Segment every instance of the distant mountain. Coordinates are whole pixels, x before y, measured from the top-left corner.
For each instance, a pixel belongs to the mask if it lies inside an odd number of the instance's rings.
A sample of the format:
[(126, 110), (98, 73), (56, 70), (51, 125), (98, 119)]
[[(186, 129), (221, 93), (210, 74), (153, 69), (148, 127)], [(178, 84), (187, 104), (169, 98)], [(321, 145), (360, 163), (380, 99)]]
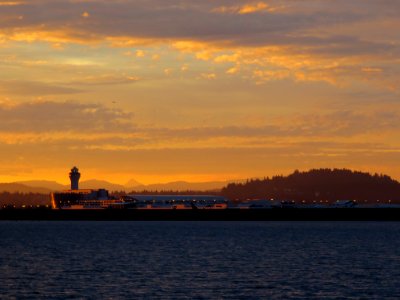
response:
[(15, 193), (19, 192), (20, 193), (37, 193), (48, 194), (52, 191), (51, 190), (46, 188), (40, 187), (33, 187), (18, 183), (0, 183), (0, 192), (4, 192)]
[[(149, 191), (218, 191), (230, 183), (237, 183), (244, 182), (243, 180), (229, 181), (192, 182), (179, 181), (164, 183), (145, 185), (133, 179), (130, 180), (124, 185), (113, 183), (103, 180), (90, 179), (90, 180), (81, 181), (79, 184), (79, 188), (84, 189), (95, 189), (104, 188), (110, 191), (124, 191), (129, 192), (133, 191), (138, 192), (146, 190)], [(19, 192), (27, 193), (32, 192), (39, 192), (48, 193), (54, 191), (68, 190), (71, 186), (61, 184), (54, 181), (40, 180), (33, 180), (31, 181), (24, 181), (12, 183), (6, 183), (0, 184), (0, 191)]]
[[(34, 188), (40, 188), (47, 191), (59, 191), (66, 190), (70, 189), (70, 185), (65, 185), (58, 183), (54, 181), (38, 180), (34, 180), (30, 181), (26, 181), (16, 182), (15, 184), (24, 185), (21, 187), (24, 191), (28, 189), (29, 190), (34, 190)], [(84, 189), (95, 189), (104, 188), (110, 191), (122, 191), (126, 189), (123, 185), (112, 183), (102, 180), (91, 179), (89, 180), (79, 182), (79, 188)]]
[(126, 188), (133, 187), (143, 186), (143, 184), (134, 179), (130, 179), (129, 181), (124, 184), (124, 185)]
[(54, 181), (40, 180), (33, 180), (29, 181), (20, 181), (15, 183), (20, 184), (22, 184), (26, 186), (31, 187), (44, 188), (52, 191), (56, 191), (65, 190), (70, 188), (69, 185), (63, 185)]
[(111, 183), (107, 181), (101, 180), (92, 179), (90, 180), (83, 181), (79, 183), (79, 188), (84, 189), (96, 189), (103, 188), (109, 190), (110, 192), (113, 191), (123, 191), (126, 189), (123, 185)]

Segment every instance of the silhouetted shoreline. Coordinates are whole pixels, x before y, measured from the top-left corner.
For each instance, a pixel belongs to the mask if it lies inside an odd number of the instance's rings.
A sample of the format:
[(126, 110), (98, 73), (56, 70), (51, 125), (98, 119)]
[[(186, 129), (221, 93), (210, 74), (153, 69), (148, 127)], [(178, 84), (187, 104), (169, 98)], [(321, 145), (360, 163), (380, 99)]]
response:
[(250, 209), (244, 210), (238, 209), (216, 210), (136, 210), (132, 209), (120, 210), (63, 210), (41, 209), (6, 209), (0, 210), (0, 220), (50, 220), (55, 221), (62, 220), (119, 221), (225, 221), (400, 221), (400, 208), (332, 208), (326, 209), (298, 208), (292, 208), (290, 209)]

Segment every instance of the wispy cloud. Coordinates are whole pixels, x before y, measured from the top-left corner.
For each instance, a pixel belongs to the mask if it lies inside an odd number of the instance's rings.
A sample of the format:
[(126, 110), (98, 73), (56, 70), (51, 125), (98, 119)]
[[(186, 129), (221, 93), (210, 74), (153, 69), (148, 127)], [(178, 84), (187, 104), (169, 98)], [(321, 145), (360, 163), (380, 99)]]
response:
[(70, 94), (74, 94), (84, 92), (78, 89), (64, 86), (55, 83), (45, 83), (38, 81), (32, 81), (10, 80), (0, 80), (0, 90), (10, 95), (40, 96), (51, 95)]
[[(124, 147), (144, 148), (185, 147), (189, 143), (193, 147), (226, 147), (229, 143), (231, 147), (251, 146), (256, 141), (260, 142), (265, 141), (264, 146), (268, 145), (271, 139), (285, 141), (293, 140), (304, 141), (312, 139), (338, 140), (365, 135), (370, 135), (381, 132), (395, 132), (400, 129), (398, 121), (400, 115), (396, 112), (385, 110), (370, 112), (335, 111), (328, 113), (298, 114), (286, 115), (272, 119), (264, 125), (256, 126), (241, 125), (233, 126), (209, 126), (180, 128), (166, 127), (147, 127), (135, 125), (133, 114), (117, 109), (98, 104), (82, 104), (74, 102), (60, 102), (38, 101), (16, 104), (9, 101), (0, 104), (0, 130), (2, 137), (9, 141), (15, 136), (20, 135), (31, 143), (35, 137), (39, 140), (71, 141), (75, 140), (104, 144), (116, 143)], [(86, 135), (90, 132), (95, 135)], [(18, 143), (23, 141), (19, 138)]]
[(103, 85), (101, 86), (108, 85), (131, 84), (136, 82), (141, 79), (137, 76), (129, 75), (126, 75), (104, 74), (105, 75), (89, 76), (80, 77), (79, 80), (69, 82), (68, 84), (71, 85), (87, 86), (90, 85)]
[(32, 101), (25, 103), (18, 103), (14, 104), (10, 102), (4, 104), (0, 106), (0, 132), (5, 133), (10, 132), (31, 133), (56, 132), (73, 132), (77, 133), (102, 132), (128, 132), (134, 128), (132, 114), (98, 104), (82, 104), (75, 102)]
[(223, 13), (244, 14), (250, 14), (260, 12), (264, 12), (273, 13), (284, 9), (286, 7), (284, 6), (272, 6), (264, 2), (260, 1), (261, 2), (256, 2), (242, 5), (230, 6), (223, 6), (217, 7), (211, 10), (212, 12), (217, 13)]

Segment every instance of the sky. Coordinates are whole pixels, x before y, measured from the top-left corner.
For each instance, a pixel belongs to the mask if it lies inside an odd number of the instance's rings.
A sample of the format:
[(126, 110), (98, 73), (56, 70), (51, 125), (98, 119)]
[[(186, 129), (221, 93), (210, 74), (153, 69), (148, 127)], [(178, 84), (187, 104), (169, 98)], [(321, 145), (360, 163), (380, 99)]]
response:
[(269, 176), (316, 168), (342, 168), (383, 173), (400, 180), (400, 0), (271, 0), (267, 1), (225, 0), (0, 0), (0, 182), (43, 179), (67, 183), (69, 169), (76, 165), (81, 169), (81, 180), (95, 178), (123, 184), (132, 178), (144, 184), (183, 180), (194, 182), (239, 179)]

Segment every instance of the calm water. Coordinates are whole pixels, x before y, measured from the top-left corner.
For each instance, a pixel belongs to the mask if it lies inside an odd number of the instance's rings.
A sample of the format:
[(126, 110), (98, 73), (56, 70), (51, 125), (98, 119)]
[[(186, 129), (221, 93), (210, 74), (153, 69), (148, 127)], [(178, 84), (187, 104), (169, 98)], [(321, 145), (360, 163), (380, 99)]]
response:
[(0, 299), (55, 298), (113, 299), (259, 299), (400, 299), (400, 223), (348, 222), (145, 222), (4, 222), (0, 223)]

